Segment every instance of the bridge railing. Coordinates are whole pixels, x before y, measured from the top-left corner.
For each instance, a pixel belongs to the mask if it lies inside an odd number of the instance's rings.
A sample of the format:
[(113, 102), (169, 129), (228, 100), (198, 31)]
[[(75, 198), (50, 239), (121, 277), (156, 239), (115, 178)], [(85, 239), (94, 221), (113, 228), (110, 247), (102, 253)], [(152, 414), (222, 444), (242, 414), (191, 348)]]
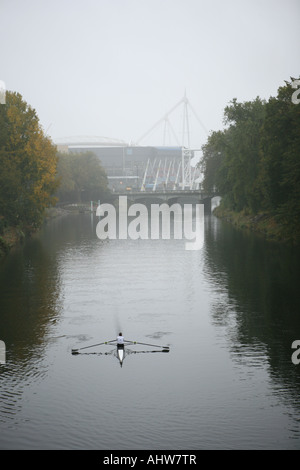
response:
[(165, 197), (172, 196), (181, 197), (190, 196), (194, 196), (206, 198), (212, 198), (220, 195), (216, 192), (208, 193), (201, 189), (189, 190), (184, 190), (177, 189), (173, 190), (166, 190), (144, 191), (135, 190), (125, 191), (114, 191), (112, 194), (113, 197), (123, 196), (126, 195), (134, 197), (138, 197), (138, 196), (147, 198), (164, 196)]

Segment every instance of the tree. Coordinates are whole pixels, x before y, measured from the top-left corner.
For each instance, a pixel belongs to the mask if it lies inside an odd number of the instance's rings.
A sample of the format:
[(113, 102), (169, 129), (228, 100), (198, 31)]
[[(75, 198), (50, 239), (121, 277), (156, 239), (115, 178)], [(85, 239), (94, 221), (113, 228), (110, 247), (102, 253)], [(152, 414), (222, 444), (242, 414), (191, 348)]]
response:
[(260, 132), (264, 121), (265, 109), (265, 102), (258, 97), (253, 101), (249, 102), (239, 103), (234, 99), (229, 106), (225, 107), (224, 116), (225, 124), (229, 125), (228, 133), (229, 135), (225, 158), (223, 164), (223, 173), (226, 175), (228, 192), (230, 193), (233, 209), (239, 211), (243, 209), (247, 209), (255, 213), (261, 205), (261, 195), (258, 189), (257, 182), (259, 168), (260, 154)]
[(57, 193), (59, 200), (65, 202), (81, 202), (101, 199), (108, 191), (108, 184), (106, 174), (97, 156), (91, 152), (85, 152), (81, 153), (58, 153), (58, 177), (60, 182), (60, 186)]
[(37, 228), (43, 219), (45, 209), (55, 203), (54, 192), (57, 186), (56, 175), (56, 167), (57, 161), (56, 148), (44, 134), (41, 127), (35, 110), (24, 101), (19, 93), (13, 92), (6, 92), (6, 104), (0, 106), (0, 214), (9, 224), (14, 225), (22, 224), (23, 228), (31, 230)]
[(220, 180), (219, 170), (220, 170), (224, 156), (224, 151), (226, 147), (225, 139), (226, 139), (224, 132), (218, 131), (211, 133), (206, 144), (202, 146), (203, 155), (200, 162), (200, 167), (204, 177), (202, 185), (205, 191), (210, 192), (216, 187), (220, 192), (220, 186), (223, 184)]
[(257, 97), (254, 101), (241, 103), (235, 99), (224, 109), (224, 121), (227, 127), (224, 131), (213, 132), (204, 146), (201, 166), (204, 173), (204, 188), (209, 190), (214, 183), (223, 197), (223, 206), (236, 212), (243, 211), (254, 214), (262, 212), (268, 215), (271, 225), (278, 227), (278, 234), (288, 240), (299, 243), (300, 237), (300, 104), (294, 98), (296, 93), (291, 78), (290, 82), (286, 81), (284, 86), (279, 87), (276, 97), (272, 97), (266, 102)]
[(245, 208), (251, 211), (256, 211), (260, 203), (260, 196), (257, 185), (258, 169), (258, 164), (260, 157), (260, 131), (264, 118), (264, 111), (265, 103), (258, 98), (252, 102), (238, 103), (235, 98), (224, 110), (224, 122), (228, 127), (223, 131), (213, 132), (209, 137), (207, 144), (202, 147), (203, 155), (201, 162), (202, 171), (204, 172), (204, 180), (203, 185), (206, 190), (211, 190), (213, 185), (215, 185), (230, 209), (239, 211)]
[(291, 99), (294, 92), (291, 82), (286, 81), (285, 86), (279, 87), (277, 97), (271, 97), (266, 106), (266, 116), (262, 130), (261, 145), (261, 152), (260, 177), (259, 182), (261, 190), (264, 196), (264, 204), (266, 209), (273, 212), (278, 220), (282, 223), (292, 239), (300, 238), (300, 118), (300, 104), (294, 104)]

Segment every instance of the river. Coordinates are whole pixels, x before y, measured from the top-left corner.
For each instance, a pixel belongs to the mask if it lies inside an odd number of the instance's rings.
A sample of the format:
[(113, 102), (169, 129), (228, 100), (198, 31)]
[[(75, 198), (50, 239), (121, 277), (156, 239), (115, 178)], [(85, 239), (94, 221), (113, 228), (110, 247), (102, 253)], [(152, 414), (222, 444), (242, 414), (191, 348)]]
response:
[[(257, 235), (239, 231), (211, 215), (205, 216), (204, 246), (199, 250), (185, 251), (183, 240), (99, 240), (96, 234), (96, 217), (87, 213), (70, 215), (49, 221), (36, 236), (11, 252), (0, 264), (0, 338), (6, 345), (6, 362), (0, 366), (0, 449), (260, 449), (300, 449), (300, 366), (292, 362), (292, 343), (300, 338), (299, 277), (299, 250), (267, 242)], [(79, 355), (71, 355), (72, 350), (115, 338), (120, 329), (128, 340), (170, 346), (170, 353), (161, 353), (159, 349), (138, 345), (129, 346), (122, 368), (115, 354), (115, 348), (106, 345), (80, 351)]]

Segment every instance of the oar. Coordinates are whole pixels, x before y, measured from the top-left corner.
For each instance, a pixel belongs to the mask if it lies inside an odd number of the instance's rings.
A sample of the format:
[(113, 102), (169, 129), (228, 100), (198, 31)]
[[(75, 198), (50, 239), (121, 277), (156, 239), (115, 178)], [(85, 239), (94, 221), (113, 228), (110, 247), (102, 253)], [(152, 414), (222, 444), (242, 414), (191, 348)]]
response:
[(136, 344), (144, 345), (154, 347), (158, 347), (164, 349), (169, 349), (169, 347), (167, 346), (156, 345), (145, 343), (135, 341), (131, 341), (131, 343)]
[(117, 340), (115, 339), (108, 341), (92, 345), (76, 349), (72, 349), (72, 354), (78, 354), (78, 351), (81, 350), (89, 348), (98, 346), (111, 343)]

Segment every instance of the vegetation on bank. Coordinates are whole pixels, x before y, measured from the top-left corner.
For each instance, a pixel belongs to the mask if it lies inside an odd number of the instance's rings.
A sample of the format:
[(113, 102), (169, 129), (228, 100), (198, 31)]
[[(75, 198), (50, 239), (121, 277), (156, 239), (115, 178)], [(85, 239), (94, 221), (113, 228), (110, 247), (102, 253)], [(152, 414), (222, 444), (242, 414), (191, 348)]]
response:
[(263, 237), (269, 241), (285, 242), (292, 241), (287, 236), (280, 223), (276, 218), (269, 213), (261, 212), (257, 214), (250, 213), (243, 210), (238, 212), (227, 209), (223, 204), (214, 209), (214, 215), (228, 222), (239, 229), (252, 231), (263, 236)]
[(6, 104), (0, 104), (0, 235), (0, 252), (5, 251), (27, 234), (36, 230), (42, 222), (45, 209), (55, 203), (54, 193), (57, 187), (56, 170), (57, 161), (56, 148), (42, 130), (36, 112), (24, 101), (19, 93), (7, 91), (6, 96)]
[(43, 223), (46, 211), (58, 202), (80, 203), (86, 201), (97, 200), (107, 193), (107, 179), (104, 171), (97, 157), (91, 153), (82, 154), (63, 154), (57, 153), (57, 148), (42, 130), (36, 111), (24, 101), (19, 93), (7, 91), (5, 103), (0, 105), (0, 255), (7, 252), (14, 245), (28, 235), (36, 231)]
[(285, 86), (280, 87), (276, 97), (272, 97), (266, 102), (258, 97), (252, 101), (240, 103), (235, 99), (224, 110), (224, 130), (211, 133), (206, 144), (202, 147), (203, 155), (200, 164), (204, 176), (203, 187), (207, 192), (217, 188), (222, 198), (221, 206), (215, 211), (216, 215), (230, 220), (237, 226), (245, 226), (262, 232), (274, 239), (287, 241), (298, 245), (300, 241), (300, 105), (293, 102), (292, 97), (295, 92), (291, 82), (285, 82)]

